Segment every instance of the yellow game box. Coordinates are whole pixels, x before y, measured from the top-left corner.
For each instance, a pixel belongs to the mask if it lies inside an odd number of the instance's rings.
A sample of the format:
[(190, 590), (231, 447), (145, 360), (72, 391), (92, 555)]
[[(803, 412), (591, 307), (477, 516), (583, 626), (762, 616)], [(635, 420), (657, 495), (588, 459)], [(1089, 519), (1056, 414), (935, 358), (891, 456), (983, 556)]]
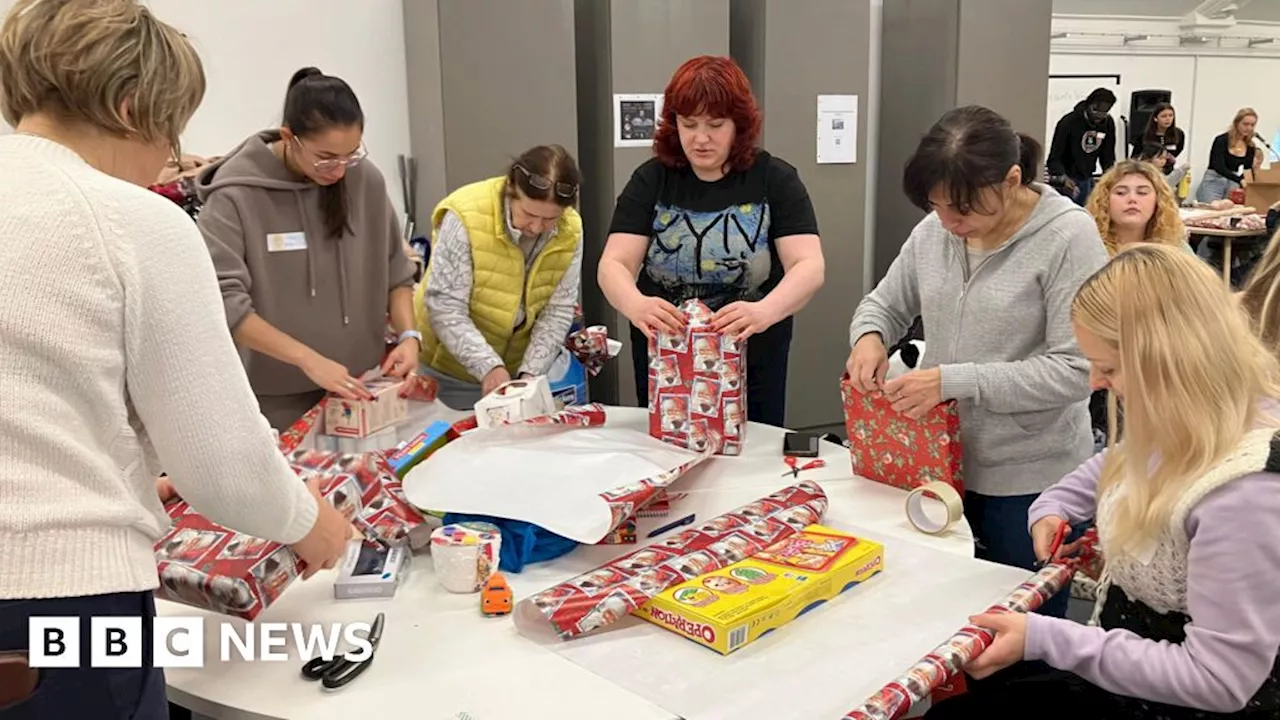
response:
[(782, 540), (751, 557), (669, 588), (644, 605), (637, 614), (649, 621), (724, 654), (732, 653), (883, 570), (884, 548), (879, 544), (815, 524)]

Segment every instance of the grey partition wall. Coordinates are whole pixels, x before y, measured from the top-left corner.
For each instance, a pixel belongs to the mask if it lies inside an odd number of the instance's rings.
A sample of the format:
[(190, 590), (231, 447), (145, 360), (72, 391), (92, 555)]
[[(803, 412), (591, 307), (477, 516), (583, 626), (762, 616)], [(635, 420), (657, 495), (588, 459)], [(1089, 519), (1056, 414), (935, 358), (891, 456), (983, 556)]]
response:
[[(765, 115), (762, 147), (796, 167), (807, 188), (818, 219), (826, 265), (826, 284), (797, 317), (789, 364), (787, 422), (791, 428), (819, 428), (843, 423), (839, 381), (849, 350), (847, 325), (863, 292), (867, 221), (869, 212), (868, 173), (874, 164), (873, 123), (867, 123), (876, 107), (875, 82), (878, 30), (872, 0), (731, 0), (731, 51), (749, 76)], [(818, 95), (854, 95), (858, 97), (857, 156), (854, 163), (818, 164), (817, 157)]]
[(650, 147), (613, 147), (613, 95), (625, 93), (662, 93), (675, 70), (687, 59), (704, 54), (726, 55), (729, 51), (729, 0), (578, 0), (575, 4), (576, 24), (578, 126), (584, 177), (582, 203), (585, 238), (583, 272), (583, 305), (588, 323), (608, 325), (611, 336), (622, 340), (628, 346), (591, 384), (592, 400), (614, 404), (635, 405), (634, 369), (630, 354), (630, 322), (609, 306), (596, 282), (595, 273), (611, 219), (615, 200), (636, 167), (653, 155)]
[(577, 99), (575, 71), (574, 0), (404, 0), (412, 147), (419, 166), (418, 224), (428, 224), (430, 211), (445, 194), (467, 183), (500, 174), (514, 156), (535, 145), (559, 143), (578, 157)]
[(901, 170), (924, 132), (946, 109), (972, 104), (985, 105), (1004, 115), (1019, 129), (1040, 139), (1045, 126), (1052, 12), (1052, 0), (893, 0), (884, 3), (881, 64), (883, 92), (880, 107), (878, 191), (875, 216), (874, 279), (883, 277), (912, 228), (925, 214), (908, 202), (901, 192)]

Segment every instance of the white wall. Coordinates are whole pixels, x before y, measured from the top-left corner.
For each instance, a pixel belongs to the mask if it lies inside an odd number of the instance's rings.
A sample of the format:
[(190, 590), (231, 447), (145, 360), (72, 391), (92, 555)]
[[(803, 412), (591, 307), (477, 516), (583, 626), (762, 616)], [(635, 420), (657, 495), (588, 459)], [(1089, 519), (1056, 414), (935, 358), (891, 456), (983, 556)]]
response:
[[(201, 107), (193, 118), (183, 138), (184, 151), (205, 155), (224, 154), (255, 131), (279, 125), (288, 79), (298, 69), (310, 64), (347, 81), (359, 97), (366, 117), (365, 139), (371, 159), (386, 177), (395, 207), (403, 209), (395, 156), (410, 152), (405, 46), (401, 0), (218, 0), (212, 3), (187, 0), (149, 0), (149, 4), (158, 17), (188, 34), (200, 52), (208, 78), (208, 89)], [(14, 0), (0, 0), (0, 14), (7, 13)], [(418, 158), (420, 166), (432, 158)]]
[(1210, 36), (1207, 45), (1184, 45), (1178, 38), (1185, 33), (1176, 20), (1134, 16), (1096, 17), (1055, 15), (1053, 28), (1058, 37), (1053, 42), (1050, 66), (1051, 75), (1084, 74), (1118, 74), (1121, 78), (1115, 115), (1128, 115), (1131, 91), (1146, 89), (1171, 90), (1179, 124), (1189, 135), (1183, 157), (1191, 164), (1194, 185), (1203, 175), (1213, 138), (1226, 130), (1238, 108), (1249, 106), (1259, 113), (1258, 133), (1274, 146), (1280, 127), (1280, 94), (1274, 92), (1273, 78), (1280, 76), (1280, 41), (1248, 47), (1250, 39), (1273, 37), (1280, 39), (1280, 24), (1245, 21)]

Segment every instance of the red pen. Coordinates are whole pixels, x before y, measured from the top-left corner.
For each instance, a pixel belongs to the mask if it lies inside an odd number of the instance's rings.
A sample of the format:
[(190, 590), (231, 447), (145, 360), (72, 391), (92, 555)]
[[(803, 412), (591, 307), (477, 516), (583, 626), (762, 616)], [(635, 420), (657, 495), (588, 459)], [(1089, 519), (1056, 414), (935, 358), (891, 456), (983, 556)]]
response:
[(1068, 523), (1064, 522), (1059, 525), (1051, 543), (1047, 557), (1043, 560), (1037, 563), (1038, 567), (1042, 568), (1053, 561), (1054, 556), (1058, 553), (1065, 539), (1069, 527)]

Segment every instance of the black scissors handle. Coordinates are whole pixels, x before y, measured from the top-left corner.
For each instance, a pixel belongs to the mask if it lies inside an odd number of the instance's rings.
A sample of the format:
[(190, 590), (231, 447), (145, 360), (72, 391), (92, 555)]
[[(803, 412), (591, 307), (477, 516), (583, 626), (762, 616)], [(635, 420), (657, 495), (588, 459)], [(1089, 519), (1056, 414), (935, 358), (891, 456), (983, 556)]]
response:
[(331, 689), (341, 688), (354, 680), (372, 664), (381, 637), (384, 621), (384, 615), (379, 613), (369, 632), (368, 638), (371, 648), (369, 655), (362, 660), (354, 661), (347, 658), (345, 654), (335, 656), (327, 660), (322, 657), (313, 658), (303, 665), (301, 672), (303, 676), (309, 680), (320, 680), (324, 688)]

